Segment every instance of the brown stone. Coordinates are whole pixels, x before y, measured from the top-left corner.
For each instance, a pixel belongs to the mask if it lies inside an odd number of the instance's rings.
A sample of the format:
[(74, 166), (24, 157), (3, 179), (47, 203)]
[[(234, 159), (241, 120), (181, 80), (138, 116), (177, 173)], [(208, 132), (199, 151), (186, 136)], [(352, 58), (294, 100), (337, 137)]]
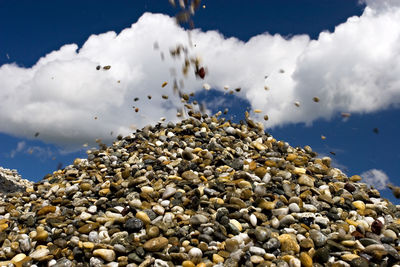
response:
[(54, 206), (46, 206), (42, 208), (37, 212), (37, 216), (45, 215), (49, 213), (52, 213), (56, 211), (56, 207)]
[(159, 251), (167, 247), (168, 243), (168, 239), (164, 237), (159, 237), (151, 239), (144, 243), (143, 248), (148, 251), (153, 252)]
[(78, 229), (78, 232), (82, 234), (87, 234), (91, 232), (93, 230), (97, 229), (99, 227), (99, 223), (88, 223), (90, 224), (86, 224), (82, 226)]

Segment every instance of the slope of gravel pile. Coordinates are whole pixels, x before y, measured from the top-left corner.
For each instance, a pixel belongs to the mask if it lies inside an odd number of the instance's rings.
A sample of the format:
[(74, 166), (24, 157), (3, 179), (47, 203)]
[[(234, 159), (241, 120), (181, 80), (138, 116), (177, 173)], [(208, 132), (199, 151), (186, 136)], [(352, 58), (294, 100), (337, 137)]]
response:
[(32, 186), (32, 182), (22, 178), (15, 169), (12, 170), (1, 167), (0, 168), (0, 193), (4, 194), (11, 193), (18, 191), (24, 191), (26, 187)]
[(361, 176), (348, 177), (338, 169), (331, 167), (330, 157), (318, 158), (309, 146), (295, 148), (264, 133), (257, 124), (249, 120), (244, 124), (234, 124), (212, 117), (198, 116), (176, 124), (170, 123), (147, 127), (117, 141), (110, 147), (101, 145), (99, 150), (87, 151), (88, 159), (76, 159), (73, 164), (48, 176), (43, 180), (27, 188), (25, 192), (12, 193), (0, 200), (0, 266), (179, 266), (383, 266), (394, 266), (400, 263), (399, 246), (399, 208), (382, 198), (377, 190), (361, 182)]

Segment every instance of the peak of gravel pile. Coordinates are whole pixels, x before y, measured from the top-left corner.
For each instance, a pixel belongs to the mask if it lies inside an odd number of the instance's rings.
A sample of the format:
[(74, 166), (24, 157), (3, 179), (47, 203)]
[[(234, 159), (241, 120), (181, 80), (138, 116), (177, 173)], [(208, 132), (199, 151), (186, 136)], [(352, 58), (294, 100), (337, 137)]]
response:
[(101, 145), (99, 150), (87, 151), (88, 159), (76, 159), (73, 164), (48, 176), (43, 180), (27, 188), (25, 192), (16, 192), (2, 198), (0, 204), (0, 266), (156, 266), (160, 267), (175, 266), (294, 266), (394, 266), (400, 263), (399, 247), (399, 208), (382, 198), (377, 190), (361, 182), (361, 176), (348, 177), (338, 169), (330, 167), (330, 157), (318, 158), (310, 147), (295, 148), (266, 134), (249, 119), (246, 124), (235, 124), (212, 117), (200, 116), (176, 124), (170, 123), (146, 127), (124, 138), (120, 138), (111, 146)]
[(1, 167), (0, 168), (0, 193), (4, 194), (11, 193), (19, 191), (24, 191), (26, 187), (32, 186), (32, 182), (22, 178), (21, 175), (18, 174), (17, 170), (13, 169), (12, 170)]

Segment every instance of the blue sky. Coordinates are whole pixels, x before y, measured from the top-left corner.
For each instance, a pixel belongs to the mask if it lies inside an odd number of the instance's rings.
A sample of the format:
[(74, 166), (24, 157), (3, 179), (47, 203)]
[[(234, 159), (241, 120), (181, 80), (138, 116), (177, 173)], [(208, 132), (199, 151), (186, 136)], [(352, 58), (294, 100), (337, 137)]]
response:
[[(233, 1), (214, 0), (204, 1), (194, 17), (196, 30), (191, 34), (196, 47), (190, 51), (201, 59), (209, 72), (203, 82), (190, 76), (185, 79), (185, 90), (195, 90), (198, 102), (205, 101), (208, 109), (213, 112), (229, 108), (228, 118), (242, 119), (244, 110), (262, 109), (271, 119), (265, 123), (267, 131), (280, 140), (288, 141), (292, 146), (309, 145), (321, 155), (331, 156), (335, 164), (349, 175), (364, 174), (368, 182), (382, 188), (387, 181), (399, 185), (400, 162), (399, 121), (400, 86), (399, 47), (400, 15), (399, 1), (393, 0), (360, 2), (351, 0), (263, 1)], [(95, 145), (94, 140), (100, 138), (109, 143), (117, 134), (130, 132), (134, 124), (137, 128), (155, 122), (162, 116), (175, 120), (177, 100), (172, 97), (165, 103), (157, 95), (170, 92), (172, 82), (170, 69), (174, 67), (179, 70), (182, 62), (169, 58), (169, 49), (178, 43), (187, 44), (186, 30), (175, 25), (172, 18), (178, 10), (171, 7), (167, 1), (86, 1), (0, 1), (0, 96), (3, 102), (0, 108), (0, 166), (17, 169), (23, 177), (36, 181), (61, 166), (69, 165), (75, 157), (85, 157), (84, 144)], [(241, 92), (233, 95), (226, 94), (225, 83), (232, 89), (242, 87)], [(112, 66), (109, 71), (95, 71), (97, 64)], [(381, 190), (384, 196), (397, 203), (388, 190)], [(202, 89), (204, 81), (211, 85), (212, 91)], [(153, 94), (152, 102), (145, 102), (146, 94)], [(348, 119), (341, 117), (342, 112), (352, 113)], [(162, 89), (160, 84), (168, 80), (169, 85)], [(133, 105), (140, 107), (140, 112), (134, 113)], [(321, 101), (316, 103), (311, 99), (317, 95)], [(165, 53), (165, 61), (160, 60), (160, 52)], [(263, 120), (256, 113), (252, 113), (253, 118)], [(159, 49), (153, 50), (154, 41), (158, 43)], [(136, 96), (140, 96), (138, 103), (131, 100)], [(300, 108), (293, 105), (299, 100)]]

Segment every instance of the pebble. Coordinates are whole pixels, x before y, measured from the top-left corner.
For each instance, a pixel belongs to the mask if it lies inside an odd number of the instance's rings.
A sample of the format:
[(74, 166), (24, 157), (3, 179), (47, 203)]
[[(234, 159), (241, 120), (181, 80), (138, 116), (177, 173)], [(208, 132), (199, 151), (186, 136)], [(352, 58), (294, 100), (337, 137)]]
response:
[(176, 193), (176, 189), (172, 187), (166, 187), (166, 188), (162, 196), (162, 199), (167, 199), (174, 195)]
[(136, 218), (140, 220), (145, 224), (150, 224), (151, 220), (147, 213), (142, 211), (140, 211), (136, 213)]
[(96, 256), (100, 257), (106, 261), (110, 262), (114, 260), (116, 256), (115, 252), (113, 250), (109, 249), (96, 249), (93, 251), (93, 255)]
[(312, 267), (313, 265), (313, 261), (311, 256), (306, 252), (301, 252), (300, 254), (300, 258), (301, 264), (305, 267)]
[(298, 182), (300, 185), (304, 185), (307, 186), (312, 187), (314, 186), (314, 182), (313, 179), (309, 176), (305, 174), (304, 174), (299, 177)]
[(321, 246), (325, 245), (326, 241), (327, 241), (327, 237), (322, 233), (319, 230), (311, 229), (309, 233), (311, 238), (314, 242), (314, 243), (317, 247), (321, 247)]
[(249, 248), (249, 251), (251, 254), (263, 256), (266, 252), (263, 248), (258, 247), (254, 246), (253, 246)]
[(300, 212), (300, 208), (297, 203), (290, 203), (288, 207), (289, 207), (290, 212), (295, 213), (296, 213)]
[(197, 248), (194, 247), (189, 250), (188, 254), (191, 259), (200, 259), (203, 255), (202, 251), (198, 248)]
[(226, 239), (225, 242), (225, 248), (228, 252), (232, 252), (236, 251), (239, 247), (239, 242), (235, 239)]
[(153, 238), (149, 240), (144, 243), (143, 248), (148, 251), (154, 252), (155, 251), (159, 251), (165, 248), (168, 244), (168, 239), (164, 237), (156, 237), (158, 238)]
[(285, 252), (289, 252), (291, 251), (295, 253), (297, 253), (300, 251), (300, 247), (296, 239), (289, 234), (283, 234), (279, 236), (279, 241), (281, 245), (281, 250)]
[(198, 225), (206, 223), (210, 220), (205, 216), (201, 214), (197, 214), (193, 216), (190, 219), (190, 223), (193, 225)]
[(253, 255), (250, 257), (250, 261), (254, 264), (259, 264), (264, 261), (264, 258), (258, 255)]
[(143, 228), (144, 224), (142, 220), (138, 218), (129, 218), (125, 223), (125, 229), (129, 232), (137, 232)]
[(212, 257), (213, 263), (217, 264), (222, 263), (224, 262), (224, 258), (217, 254), (213, 254)]
[(29, 254), (30, 257), (35, 260), (40, 260), (40, 259), (45, 257), (51, 252), (46, 248), (40, 248), (36, 250)]

